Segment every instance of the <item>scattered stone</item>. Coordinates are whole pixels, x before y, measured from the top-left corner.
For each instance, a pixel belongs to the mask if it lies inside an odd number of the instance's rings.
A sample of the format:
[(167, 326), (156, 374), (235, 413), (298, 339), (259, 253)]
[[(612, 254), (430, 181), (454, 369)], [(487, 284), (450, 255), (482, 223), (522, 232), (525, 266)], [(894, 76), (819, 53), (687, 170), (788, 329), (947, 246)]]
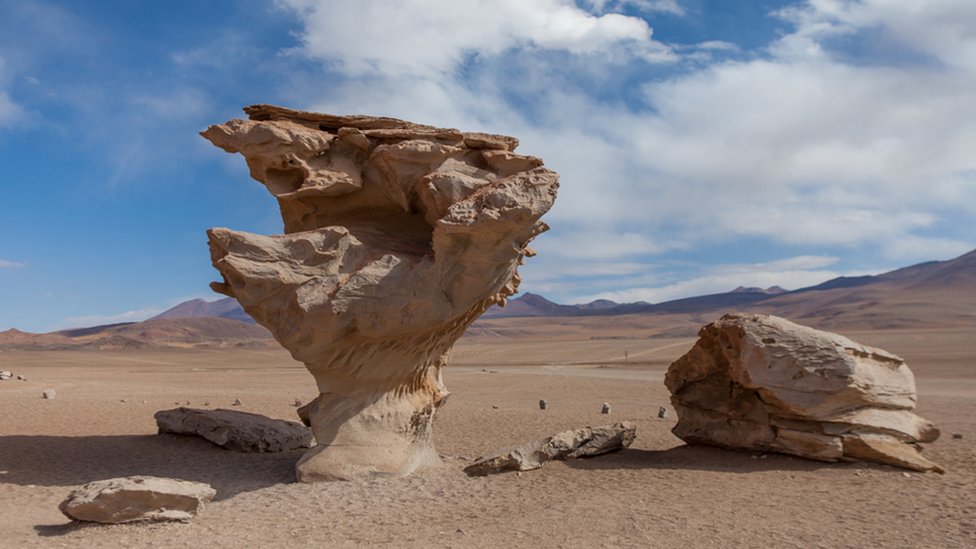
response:
[(123, 398), (123, 399), (120, 400), (121, 403), (128, 403), (128, 400)]
[(51, 400), (56, 398), (56, 391), (52, 389), (45, 389), (42, 393), (42, 398), (45, 399)]
[(662, 419), (666, 419), (668, 416), (668, 411), (665, 407), (661, 406), (663, 407), (659, 407), (658, 414), (658, 418)]
[(209, 401), (205, 401), (203, 404), (203, 406), (210, 406), (210, 405)]
[(12, 372), (8, 371), (0, 371), (0, 380), (8, 380), (12, 378), (13, 376)]
[(626, 448), (632, 443), (636, 435), (636, 425), (630, 422), (622, 422), (615, 425), (566, 431), (506, 450), (495, 452), (487, 456), (479, 457), (475, 462), (464, 469), (467, 474), (473, 476), (480, 476), (512, 470), (521, 472), (541, 468), (545, 462), (553, 460), (563, 460), (596, 456)]
[(275, 419), (256, 414), (222, 409), (212, 410), (181, 408), (160, 411), (155, 414), (159, 434), (168, 433), (199, 436), (226, 449), (241, 452), (276, 452), (313, 447), (314, 440), (310, 429), (295, 422)]
[(23, 381), (28, 381), (28, 379), (26, 376), (20, 375), (16, 375), (17, 379)]
[(805, 327), (778, 317), (754, 314), (750, 315), (728, 315), (702, 328), (694, 348), (671, 365), (665, 380), (679, 419), (672, 432), (687, 443), (763, 451), (774, 451), (822, 461), (861, 460), (889, 464), (914, 470), (943, 472), (942, 468), (921, 455), (914, 444), (935, 441), (940, 433), (934, 425), (915, 414), (916, 396), (914, 376), (902, 359), (883, 350), (864, 346), (842, 336)]
[(242, 406), (243, 404), (243, 402), (238, 398), (237, 398), (233, 401), (232, 406)]
[(492, 405), (492, 408), (495, 409), (499, 409), (499, 406), (495, 405)]
[(191, 404), (191, 402), (189, 401), (185, 401), (184, 404), (184, 406), (190, 406)]
[(142, 521), (187, 521), (198, 514), (217, 492), (208, 484), (175, 479), (147, 476), (130, 476), (92, 482), (72, 491), (59, 507), (62, 513), (74, 520), (113, 524)]
[(546, 410), (548, 407), (548, 401), (546, 400), (539, 400), (539, 408), (542, 410)]
[(295, 407), (300, 407), (304, 404), (303, 403), (300, 399), (296, 398), (293, 403), (292, 405)]
[(601, 414), (603, 414), (607, 415), (611, 413), (611, 407), (609, 403), (603, 403), (602, 409), (601, 410)]
[(449, 397), (440, 375), (450, 349), (466, 328), (491, 306), (504, 305), (519, 285), (518, 267), (534, 253), (527, 243), (548, 228), (539, 218), (551, 208), (558, 188), (558, 175), (544, 167), (540, 159), (515, 153), (517, 138), (431, 127), (391, 118), (319, 114), (259, 104), (245, 109), (250, 118), (212, 126), (201, 134), (223, 151), (242, 154), (253, 177), (263, 183), (279, 204), (285, 234), (266, 236), (216, 227), (208, 232), (212, 264), (223, 276), (211, 288), (234, 298), (313, 374), (318, 387), (328, 387), (305, 412), (321, 443), (296, 464), (300, 481), (336, 480), (407, 474), (439, 462), (432, 438), (434, 412)]
[(963, 434), (959, 433), (955, 433), (951, 435), (953, 439), (961, 439), (963, 438)]

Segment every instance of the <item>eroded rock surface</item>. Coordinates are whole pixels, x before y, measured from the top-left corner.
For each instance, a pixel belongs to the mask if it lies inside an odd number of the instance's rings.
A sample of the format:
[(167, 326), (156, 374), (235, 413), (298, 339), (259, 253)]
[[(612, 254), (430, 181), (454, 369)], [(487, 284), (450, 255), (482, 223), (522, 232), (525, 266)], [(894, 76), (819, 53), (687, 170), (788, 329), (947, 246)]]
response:
[(842, 336), (805, 327), (774, 316), (756, 315), (728, 315), (702, 328), (694, 348), (671, 365), (665, 380), (679, 419), (672, 432), (686, 442), (763, 451), (775, 451), (823, 461), (856, 460), (879, 462), (915, 470), (942, 472), (942, 468), (920, 455), (917, 443), (935, 441), (939, 435), (937, 427), (915, 414), (916, 392), (913, 374), (902, 359), (886, 351), (859, 344)]
[(66, 500), (58, 507), (69, 519), (112, 524), (142, 521), (186, 521), (194, 517), (217, 493), (209, 484), (176, 479), (147, 476), (131, 476), (91, 482), (71, 492)]
[(563, 460), (597, 456), (629, 447), (636, 436), (636, 425), (626, 421), (609, 426), (586, 428), (561, 432), (514, 448), (498, 451), (486, 456), (481, 457), (463, 470), (468, 474), (474, 476), (481, 476), (508, 471), (524, 471), (538, 469), (546, 462), (554, 460)]
[(517, 269), (524, 257), (534, 255), (527, 244), (548, 227), (539, 220), (555, 200), (559, 177), (537, 158), (515, 154), (516, 138), (438, 128), (388, 118), (326, 115), (259, 105), (245, 108), (249, 118), (211, 127), (201, 134), (223, 150), (243, 154), (253, 178), (263, 183), (279, 203), (285, 235), (265, 236), (218, 228), (209, 231), (212, 261), (224, 278), (212, 288), (237, 299), (246, 311), (311, 371), (321, 394), (303, 409), (320, 444), (298, 462), (298, 479), (305, 481), (344, 479), (381, 474), (402, 475), (439, 461), (430, 436), (433, 413), (448, 396), (439, 372), (453, 343), (482, 312), (515, 292), (519, 282)]
[(257, 414), (223, 409), (206, 410), (181, 407), (175, 409), (158, 411), (155, 415), (159, 433), (167, 433), (198, 436), (226, 449), (241, 452), (279, 452), (315, 446), (313, 436), (309, 428), (295, 422), (275, 419)]

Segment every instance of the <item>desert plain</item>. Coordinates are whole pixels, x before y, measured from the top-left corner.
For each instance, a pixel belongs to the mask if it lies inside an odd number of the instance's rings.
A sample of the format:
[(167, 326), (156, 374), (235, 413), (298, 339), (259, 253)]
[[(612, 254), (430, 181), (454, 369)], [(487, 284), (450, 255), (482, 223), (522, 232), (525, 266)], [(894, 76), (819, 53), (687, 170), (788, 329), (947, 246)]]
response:
[[(295, 420), (295, 399), (306, 402), (315, 396), (314, 382), (303, 366), (274, 346), (99, 350), (0, 350), (0, 368), (29, 378), (0, 382), (0, 522), (4, 546), (165, 547), (357, 547), (361, 546), (426, 547), (974, 547), (976, 539), (976, 327), (966, 323), (935, 328), (885, 329), (855, 326), (835, 331), (905, 357), (917, 378), (919, 414), (940, 426), (943, 435), (923, 452), (946, 469), (946, 475), (916, 473), (867, 463), (823, 463), (786, 456), (687, 446), (669, 432), (676, 419), (662, 380), (669, 364), (693, 346), (699, 318), (628, 315), (611, 317), (482, 319), (456, 345), (444, 376), (452, 395), (434, 419), (434, 437), (444, 465), (406, 477), (311, 484), (295, 483), (294, 466), (302, 452), (243, 454), (226, 451), (198, 438), (157, 434), (153, 413), (180, 405), (229, 409), (236, 398), (244, 404), (236, 409)], [(216, 499), (189, 523), (94, 525), (71, 522), (57, 508), (72, 489), (93, 480), (135, 474), (165, 476), (205, 482), (217, 489)], [(637, 438), (628, 450), (590, 459), (550, 463), (535, 471), (469, 478), (461, 469), (480, 454), (568, 429), (608, 424), (622, 419), (637, 423)], [(47, 387), (58, 392), (53, 401), (40, 398)], [(600, 414), (604, 401), (613, 406), (610, 416)], [(660, 405), (672, 412), (664, 419), (657, 418)], [(549, 400), (548, 410), (539, 410), (539, 399)]]

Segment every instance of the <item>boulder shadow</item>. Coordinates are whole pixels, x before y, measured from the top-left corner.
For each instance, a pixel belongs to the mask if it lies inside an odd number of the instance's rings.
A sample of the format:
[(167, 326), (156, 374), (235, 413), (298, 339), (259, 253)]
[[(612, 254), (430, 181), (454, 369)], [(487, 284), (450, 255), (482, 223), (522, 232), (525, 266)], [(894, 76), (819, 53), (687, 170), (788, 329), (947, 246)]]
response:
[(238, 494), (279, 484), (295, 482), (295, 464), (305, 450), (271, 453), (241, 453), (225, 450), (197, 437), (167, 434), (163, 435), (71, 436), (0, 436), (0, 484), (76, 487), (97, 480), (133, 475), (147, 475), (174, 478), (209, 483), (217, 492), (214, 501), (229, 499)]
[(563, 462), (569, 467), (586, 470), (629, 469), (691, 470), (741, 474), (768, 471), (814, 471), (824, 469), (845, 468), (853, 465), (862, 468), (884, 467), (867, 463), (838, 462), (834, 463), (823, 462), (775, 453), (762, 453), (695, 445), (683, 445), (664, 450), (655, 450), (628, 448), (620, 451), (589, 458), (570, 460)]

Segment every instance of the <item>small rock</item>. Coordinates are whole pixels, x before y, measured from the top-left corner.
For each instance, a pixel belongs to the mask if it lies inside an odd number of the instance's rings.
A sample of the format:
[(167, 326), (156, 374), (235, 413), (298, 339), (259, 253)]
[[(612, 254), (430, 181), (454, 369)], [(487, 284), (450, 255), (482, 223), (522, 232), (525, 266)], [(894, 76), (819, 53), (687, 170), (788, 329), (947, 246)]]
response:
[(902, 475), (907, 478), (911, 478), (912, 476), (911, 474), (907, 472), (903, 472)]
[(122, 403), (126, 403), (129, 401), (126, 399), (121, 399), (120, 402)]
[(659, 407), (658, 416), (658, 418), (665, 419), (668, 417), (668, 410), (664, 407)]
[(60, 504), (59, 508), (69, 519), (112, 524), (140, 521), (186, 521), (194, 517), (217, 493), (209, 484), (167, 478), (144, 476), (132, 476), (92, 482), (71, 492), (67, 499)]
[(609, 403), (603, 403), (603, 405), (601, 411), (602, 414), (610, 414), (611, 412), (611, 407)]
[(304, 404), (303, 403), (300, 399), (296, 398), (293, 403), (292, 405), (295, 407), (300, 407)]
[(234, 400), (235, 401), (231, 404), (234, 406), (242, 406), (243, 404), (243, 402), (238, 398)]
[(539, 401), (539, 408), (542, 410), (546, 410), (548, 407), (548, 401), (543, 399)]
[(17, 375), (17, 379), (23, 381), (28, 381), (28, 378), (25, 376), (21, 375)]
[(8, 371), (0, 371), (0, 380), (7, 380), (11, 379), (13, 375), (12, 372)]
[(45, 389), (42, 393), (42, 398), (45, 399), (53, 399), (57, 396), (55, 390), (51, 389)]
[(466, 533), (463, 529), (459, 528), (456, 531), (456, 533), (463, 535), (466, 535)]
[(597, 456), (629, 447), (636, 436), (636, 426), (629, 422), (622, 422), (611, 426), (595, 427), (562, 432), (525, 444), (480, 457), (472, 464), (463, 469), (469, 476), (480, 476), (514, 470), (518, 472), (537, 469), (547, 462), (553, 460), (563, 460)]
[(492, 408), (495, 409), (499, 409), (499, 406), (495, 405), (492, 405)]
[(186, 406), (188, 406), (192, 403), (189, 401), (185, 401), (184, 404)]
[(210, 406), (210, 405), (209, 401), (205, 401), (203, 404), (203, 406)]
[(961, 439), (963, 438), (963, 434), (959, 433), (955, 433), (951, 435), (953, 439)]

